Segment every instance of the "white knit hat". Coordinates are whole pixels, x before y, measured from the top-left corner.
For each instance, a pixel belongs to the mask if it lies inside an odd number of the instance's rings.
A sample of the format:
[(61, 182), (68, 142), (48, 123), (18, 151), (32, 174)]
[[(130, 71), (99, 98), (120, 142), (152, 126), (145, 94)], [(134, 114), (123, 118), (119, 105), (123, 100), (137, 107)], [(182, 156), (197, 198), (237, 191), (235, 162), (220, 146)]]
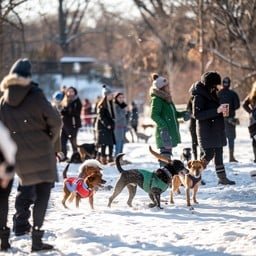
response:
[(153, 86), (159, 89), (160, 89), (169, 84), (167, 79), (165, 77), (159, 76), (155, 78), (152, 84)]

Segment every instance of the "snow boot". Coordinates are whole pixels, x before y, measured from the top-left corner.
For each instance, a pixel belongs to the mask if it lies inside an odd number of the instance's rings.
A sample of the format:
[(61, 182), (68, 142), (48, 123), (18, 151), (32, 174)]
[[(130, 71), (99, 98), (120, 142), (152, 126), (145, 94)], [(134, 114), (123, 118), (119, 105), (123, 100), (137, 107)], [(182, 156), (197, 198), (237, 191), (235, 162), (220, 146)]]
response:
[(226, 177), (226, 173), (223, 165), (219, 166), (216, 167), (216, 172), (218, 179), (219, 177), (218, 184), (225, 185), (234, 185), (236, 184), (235, 181), (230, 180)]
[(41, 251), (46, 250), (44, 251), (48, 250), (52, 250), (53, 248), (53, 246), (49, 244), (45, 243), (42, 242), (42, 238), (44, 234), (44, 231), (42, 230), (35, 230), (35, 228), (32, 232), (32, 247), (31, 252)]
[(1, 250), (2, 251), (6, 251), (10, 248), (11, 248), (9, 241), (10, 233), (10, 229), (7, 227), (3, 227), (0, 231), (1, 247), (0, 246)]

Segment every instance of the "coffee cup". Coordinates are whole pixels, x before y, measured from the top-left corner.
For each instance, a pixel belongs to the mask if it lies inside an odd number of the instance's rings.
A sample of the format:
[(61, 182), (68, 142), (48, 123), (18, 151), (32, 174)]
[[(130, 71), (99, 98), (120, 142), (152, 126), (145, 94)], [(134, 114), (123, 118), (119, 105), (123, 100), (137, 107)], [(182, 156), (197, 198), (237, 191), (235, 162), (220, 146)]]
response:
[(223, 104), (222, 104), (224, 111), (223, 110), (223, 115), (224, 117), (228, 117), (229, 115), (229, 104), (227, 103)]

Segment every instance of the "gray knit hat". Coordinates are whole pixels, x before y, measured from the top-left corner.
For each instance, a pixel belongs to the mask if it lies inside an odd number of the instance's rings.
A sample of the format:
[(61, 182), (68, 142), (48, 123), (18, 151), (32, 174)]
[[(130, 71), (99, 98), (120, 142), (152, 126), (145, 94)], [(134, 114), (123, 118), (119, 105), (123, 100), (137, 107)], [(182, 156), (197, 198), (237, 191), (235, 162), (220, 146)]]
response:
[(112, 94), (112, 90), (111, 89), (108, 85), (104, 84), (102, 86), (102, 95), (103, 97), (108, 95), (111, 94)]

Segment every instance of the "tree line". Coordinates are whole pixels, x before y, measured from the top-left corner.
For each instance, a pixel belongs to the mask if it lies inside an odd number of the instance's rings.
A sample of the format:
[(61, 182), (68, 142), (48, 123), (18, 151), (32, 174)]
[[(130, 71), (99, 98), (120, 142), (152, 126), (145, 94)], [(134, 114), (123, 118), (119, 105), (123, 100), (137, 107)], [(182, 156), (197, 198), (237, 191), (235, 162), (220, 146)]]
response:
[[(150, 74), (154, 72), (158, 72), (168, 77), (177, 103), (183, 103), (188, 96), (188, 90), (192, 83), (200, 78), (201, 74), (208, 70), (217, 70), (224, 76), (230, 76), (234, 86), (241, 97), (245, 96), (255, 78), (256, 58), (255, 44), (256, 36), (256, 0), (137, 0), (131, 0), (130, 4), (140, 13), (135, 16), (117, 7), (109, 9), (106, 1), (100, 0), (58, 0), (58, 8), (49, 12), (44, 8), (43, 1), (37, 0), (2, 0), (0, 4), (0, 77), (2, 78), (14, 60), (22, 56), (26, 56), (33, 60), (54, 61), (63, 56), (92, 56), (110, 65), (112, 72), (112, 85), (124, 87), (129, 98), (134, 98), (142, 91), (146, 91), (151, 83)], [(33, 13), (33, 4), (39, 4), (40, 12), (34, 14), (34, 18), (27, 21), (20, 9), (24, 6), (29, 4), (32, 6), (29, 12)]]

